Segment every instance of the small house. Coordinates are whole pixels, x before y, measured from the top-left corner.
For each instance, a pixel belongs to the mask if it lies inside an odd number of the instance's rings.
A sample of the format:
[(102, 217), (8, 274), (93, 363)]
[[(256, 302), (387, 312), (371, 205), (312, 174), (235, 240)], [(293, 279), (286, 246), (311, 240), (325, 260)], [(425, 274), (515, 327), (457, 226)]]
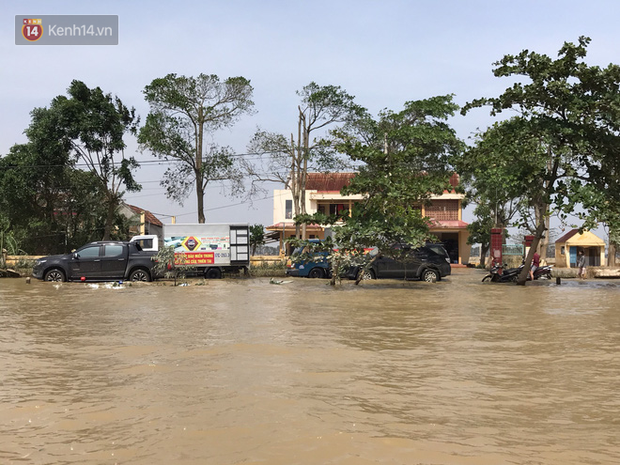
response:
[(129, 220), (130, 224), (129, 230), (131, 235), (141, 235), (148, 234), (161, 236), (163, 233), (163, 223), (151, 212), (142, 208), (124, 203), (122, 203), (119, 210), (120, 214)]
[(597, 236), (589, 231), (585, 231), (579, 234), (579, 229), (573, 229), (555, 241), (555, 267), (576, 267), (578, 251), (582, 250), (586, 258), (586, 266), (601, 266), (605, 261), (605, 242)]

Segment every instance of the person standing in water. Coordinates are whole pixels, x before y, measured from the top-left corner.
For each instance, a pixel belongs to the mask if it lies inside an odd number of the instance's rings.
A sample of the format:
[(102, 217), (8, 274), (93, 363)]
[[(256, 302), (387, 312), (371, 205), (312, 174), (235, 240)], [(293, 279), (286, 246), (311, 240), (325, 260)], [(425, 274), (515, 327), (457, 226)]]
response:
[(578, 253), (577, 262), (577, 266), (579, 270), (578, 273), (578, 278), (585, 279), (586, 279), (586, 259), (583, 250), (580, 250)]

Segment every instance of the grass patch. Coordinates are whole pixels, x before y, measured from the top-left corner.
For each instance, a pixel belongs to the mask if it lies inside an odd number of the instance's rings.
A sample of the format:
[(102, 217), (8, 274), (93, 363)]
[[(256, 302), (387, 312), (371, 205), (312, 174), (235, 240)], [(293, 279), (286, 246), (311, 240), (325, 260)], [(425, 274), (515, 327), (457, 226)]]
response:
[(250, 269), (250, 276), (255, 277), (286, 277), (286, 265), (283, 263), (268, 263), (264, 262), (264, 263), (257, 265), (253, 265)]

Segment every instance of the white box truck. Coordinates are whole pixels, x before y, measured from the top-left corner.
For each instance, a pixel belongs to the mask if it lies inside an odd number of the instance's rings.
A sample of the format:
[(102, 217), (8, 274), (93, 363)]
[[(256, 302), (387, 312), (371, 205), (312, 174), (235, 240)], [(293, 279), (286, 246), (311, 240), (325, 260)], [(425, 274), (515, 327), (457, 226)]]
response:
[(158, 251), (161, 243), (165, 246), (174, 246), (176, 262), (194, 267), (208, 279), (220, 279), (224, 272), (247, 272), (250, 264), (250, 233), (248, 224), (210, 224), (195, 223), (191, 224), (168, 224), (163, 226), (163, 237), (152, 235), (134, 236), (130, 241), (139, 242), (143, 250), (152, 251)]

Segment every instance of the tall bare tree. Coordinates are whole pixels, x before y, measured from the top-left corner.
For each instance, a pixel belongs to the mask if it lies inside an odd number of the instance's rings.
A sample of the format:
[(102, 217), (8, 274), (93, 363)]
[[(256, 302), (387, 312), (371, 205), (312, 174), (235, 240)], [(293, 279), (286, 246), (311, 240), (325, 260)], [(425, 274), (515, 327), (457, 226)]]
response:
[[(306, 214), (306, 186), (308, 171), (313, 170), (326, 172), (342, 170), (345, 166), (344, 159), (339, 157), (328, 137), (327, 129), (333, 129), (336, 125), (345, 124), (364, 114), (365, 110), (354, 102), (354, 98), (338, 86), (321, 86), (312, 82), (296, 93), (301, 99), (298, 112), (296, 133), (291, 133), (290, 138), (281, 134), (259, 130), (255, 134), (248, 146), (248, 150), (261, 156), (261, 163), (257, 165), (245, 160), (245, 169), (251, 176), (254, 189), (261, 182), (279, 182), (291, 191), (293, 199), (293, 209), (295, 216)], [(296, 229), (296, 237), (305, 236), (305, 224), (303, 233), (297, 224)], [(324, 132), (316, 136), (322, 129)]]
[(232, 148), (205, 143), (205, 136), (219, 129), (232, 126), (241, 116), (252, 112), (254, 103), (251, 99), (253, 91), (250, 81), (242, 77), (232, 77), (220, 82), (219, 76), (201, 74), (196, 77), (187, 77), (169, 73), (166, 77), (153, 80), (144, 90), (145, 99), (150, 105), (150, 111), (144, 127), (140, 130), (138, 140), (143, 149), (150, 149), (155, 156), (165, 159), (177, 160), (179, 164), (166, 170), (162, 184), (167, 190), (167, 196), (180, 203), (188, 196), (193, 183), (197, 199), (198, 223), (205, 223), (204, 194), (208, 184), (215, 181), (229, 181), (233, 183), (233, 190), (243, 188), (242, 175), (233, 156)]

